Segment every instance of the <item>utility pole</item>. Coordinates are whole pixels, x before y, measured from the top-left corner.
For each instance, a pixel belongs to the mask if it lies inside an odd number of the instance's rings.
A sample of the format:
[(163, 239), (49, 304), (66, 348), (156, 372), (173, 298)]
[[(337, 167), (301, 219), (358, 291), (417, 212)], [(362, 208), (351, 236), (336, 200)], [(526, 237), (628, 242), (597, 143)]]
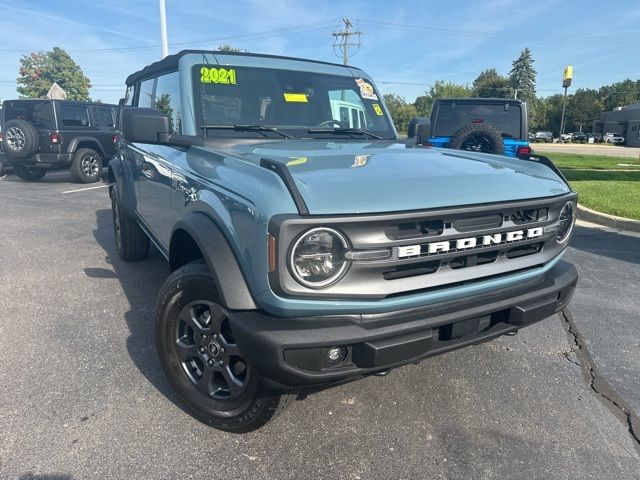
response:
[[(564, 134), (565, 120), (566, 103), (567, 95), (567, 90), (570, 85), (571, 87), (573, 73), (573, 69), (570, 65), (565, 68), (563, 74), (563, 81), (562, 86), (564, 87), (563, 106), (562, 111), (560, 131), (560, 135)], [(562, 136), (561, 139), (562, 142)]]
[(159, 0), (160, 16), (161, 37), (162, 47), (162, 58), (168, 57), (168, 40), (167, 36), (166, 13), (166, 9), (165, 0)]
[[(342, 55), (344, 65), (348, 65), (349, 55), (349, 47), (353, 46), (358, 48), (352, 55), (352, 56), (356, 54), (360, 47), (360, 42), (359, 40), (361, 33), (360, 31), (349, 31), (354, 26), (348, 18), (343, 18), (342, 21), (344, 24), (344, 31), (331, 33), (336, 38), (333, 45), (335, 50), (338, 46)], [(350, 43), (349, 38), (354, 35), (358, 35), (358, 43)]]
[(560, 134), (560, 135), (564, 134), (564, 129), (566, 104), (567, 92), (568, 87), (564, 87), (563, 104), (561, 119)]

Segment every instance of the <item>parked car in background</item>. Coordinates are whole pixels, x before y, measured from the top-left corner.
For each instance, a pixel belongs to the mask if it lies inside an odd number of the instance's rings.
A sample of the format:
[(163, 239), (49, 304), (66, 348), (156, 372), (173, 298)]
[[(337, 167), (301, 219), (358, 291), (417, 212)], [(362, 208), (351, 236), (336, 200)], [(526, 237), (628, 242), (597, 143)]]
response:
[(528, 138), (527, 105), (522, 100), (494, 98), (463, 98), (461, 99), (435, 99), (430, 118), (431, 135), (427, 142), (430, 146), (503, 155), (513, 157), (531, 154)]
[(572, 133), (562, 133), (564, 134), (560, 134), (560, 141), (565, 142), (570, 142), (572, 138)]
[(536, 132), (534, 139), (535, 142), (539, 142), (552, 143), (553, 141), (553, 134), (552, 132), (544, 131), (538, 131), (540, 132)]
[(606, 133), (603, 137), (603, 143), (619, 144), (623, 144), (625, 141), (625, 139), (621, 134), (617, 133), (609, 132), (611, 133)]
[(581, 132), (575, 132), (571, 134), (571, 142), (581, 143), (585, 143), (587, 141), (587, 137), (585, 133)]
[(2, 107), (0, 105), (0, 176), (4, 175), (6, 167), (10, 165), (9, 157), (3, 152), (2, 139), (2, 119), (3, 115), (2, 111)]
[(23, 180), (33, 181), (42, 179), (48, 170), (54, 169), (69, 168), (75, 180), (85, 183), (95, 182), (100, 179), (103, 168), (113, 156), (115, 151), (115, 115), (117, 107), (113, 105), (71, 101), (42, 99), (43, 100), (8, 100), (3, 102), (2, 139), (4, 153), (10, 158), (15, 174)]

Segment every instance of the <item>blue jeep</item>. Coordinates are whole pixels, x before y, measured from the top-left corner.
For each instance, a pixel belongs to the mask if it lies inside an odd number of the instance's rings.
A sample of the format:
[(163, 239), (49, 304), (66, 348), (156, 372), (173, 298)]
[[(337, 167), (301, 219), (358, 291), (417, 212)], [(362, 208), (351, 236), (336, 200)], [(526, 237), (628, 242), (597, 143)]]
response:
[(441, 99), (435, 100), (430, 117), (431, 129), (431, 135), (428, 139), (428, 144), (435, 147), (490, 153), (513, 157), (526, 156), (532, 153), (528, 140), (527, 103), (515, 99), (487, 98), (463, 98), (461, 99)]
[[(197, 419), (222, 430), (245, 432), (261, 426), (280, 411), (302, 387), (325, 386), (375, 374), (440, 353), (505, 335), (555, 314), (569, 303), (578, 277), (574, 267), (561, 259), (575, 224), (576, 195), (557, 170), (544, 156), (520, 160), (474, 152), (438, 150), (399, 140), (379, 91), (365, 71), (350, 66), (266, 55), (184, 50), (129, 76), (119, 115), (122, 137), (108, 171), (117, 251), (125, 261), (145, 258), (151, 240), (168, 260), (171, 273), (159, 293), (156, 312), (156, 345), (162, 367), (182, 401)], [(417, 129), (427, 139), (428, 128)]]

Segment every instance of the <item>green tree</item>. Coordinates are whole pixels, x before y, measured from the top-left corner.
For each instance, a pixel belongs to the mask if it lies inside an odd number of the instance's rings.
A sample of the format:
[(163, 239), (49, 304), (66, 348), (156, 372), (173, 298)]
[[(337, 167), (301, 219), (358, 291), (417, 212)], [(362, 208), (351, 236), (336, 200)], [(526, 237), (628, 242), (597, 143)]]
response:
[(417, 97), (414, 103), (418, 116), (429, 116), (435, 100), (445, 98), (467, 98), (472, 96), (473, 92), (472, 88), (466, 84), (459, 84), (452, 82), (447, 82), (443, 80), (436, 80), (432, 86), (425, 93), (425, 95)]
[(595, 119), (602, 110), (602, 105), (599, 100), (597, 91), (590, 89), (578, 89), (573, 95), (568, 98), (567, 105), (567, 117), (572, 121), (566, 124), (574, 130), (582, 130), (586, 127), (592, 124)]
[(221, 52), (228, 52), (233, 53), (238, 52), (245, 53), (249, 53), (249, 51), (248, 50), (232, 46), (228, 44), (223, 44), (225, 45), (220, 45), (217, 50)]
[(530, 102), (536, 98), (536, 72), (533, 66), (534, 60), (529, 49), (525, 48), (517, 59), (513, 61), (511, 70), (509, 74), (509, 79), (512, 89), (517, 92), (517, 97), (525, 101)]
[(563, 95), (559, 94), (556, 94), (539, 100), (543, 105), (545, 113), (545, 119), (546, 123), (544, 125), (540, 125), (539, 128), (556, 133), (560, 132), (561, 117), (562, 111)]
[(171, 106), (171, 97), (169, 93), (165, 93), (155, 100), (154, 104), (154, 108), (160, 111), (169, 117), (170, 127), (170, 131), (174, 132), (173, 119), (173, 109)]
[(396, 94), (384, 94), (384, 100), (398, 132), (406, 133), (409, 120), (418, 116), (416, 108), (413, 104), (407, 103), (404, 98)]
[(512, 89), (509, 79), (497, 73), (496, 68), (488, 68), (490, 69), (483, 70), (474, 81), (473, 84), (474, 94), (479, 97), (508, 98), (512, 98)]
[(42, 52), (34, 52), (21, 58), (20, 63), (17, 92), (24, 98), (44, 98), (55, 81), (66, 93), (68, 99), (73, 100), (88, 101), (89, 97), (90, 80), (84, 74), (81, 68), (69, 55), (66, 51), (55, 46), (52, 51)]
[(616, 107), (630, 104), (636, 102), (640, 102), (640, 79), (634, 81), (630, 79), (626, 79), (626, 80), (601, 87), (598, 92), (598, 98), (604, 110), (607, 111), (611, 110)]

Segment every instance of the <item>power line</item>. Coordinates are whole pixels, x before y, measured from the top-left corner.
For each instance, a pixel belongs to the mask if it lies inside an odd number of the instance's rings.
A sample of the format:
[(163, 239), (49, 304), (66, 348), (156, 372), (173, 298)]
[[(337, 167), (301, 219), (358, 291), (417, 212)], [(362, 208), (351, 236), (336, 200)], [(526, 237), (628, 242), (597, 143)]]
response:
[[(333, 44), (334, 52), (338, 57), (342, 56), (344, 65), (348, 65), (349, 55), (349, 47), (356, 47), (357, 49), (351, 56), (357, 54), (361, 46), (360, 39), (361, 31), (349, 31), (353, 26), (350, 20), (346, 17), (341, 20), (344, 24), (344, 31), (333, 32), (332, 35), (335, 39)], [(358, 43), (349, 43), (349, 38), (352, 36), (358, 36)], [(336, 48), (340, 49), (342, 55), (338, 55)]]
[[(172, 46), (184, 47), (202, 45), (208, 45), (214, 43), (222, 43), (234, 41), (242, 41), (283, 36), (324, 30), (326, 26), (335, 23), (335, 19), (328, 19), (298, 26), (293, 28), (281, 28), (248, 34), (216, 39), (204, 39), (181, 42), (173, 42)], [(66, 52), (73, 53), (89, 53), (108, 52), (131, 51), (144, 51), (160, 49), (162, 44), (156, 44), (147, 46), (102, 48), (90, 49), (70, 49)], [(0, 49), (0, 52), (24, 53), (24, 50), (16, 49)]]
[(575, 34), (569, 35), (563, 35), (537, 32), (535, 33), (511, 32), (495, 32), (479, 30), (467, 30), (436, 27), (420, 25), (409, 25), (373, 20), (358, 20), (362, 23), (394, 30), (398, 30), (414, 32), (427, 32), (452, 35), (480, 37), (504, 37), (528, 39), (539, 39), (543, 38), (559, 40), (585, 40), (600, 41), (605, 40), (608, 42), (615, 40), (619, 42), (629, 43), (631, 37), (620, 37), (616, 38), (608, 35), (579, 35)]

